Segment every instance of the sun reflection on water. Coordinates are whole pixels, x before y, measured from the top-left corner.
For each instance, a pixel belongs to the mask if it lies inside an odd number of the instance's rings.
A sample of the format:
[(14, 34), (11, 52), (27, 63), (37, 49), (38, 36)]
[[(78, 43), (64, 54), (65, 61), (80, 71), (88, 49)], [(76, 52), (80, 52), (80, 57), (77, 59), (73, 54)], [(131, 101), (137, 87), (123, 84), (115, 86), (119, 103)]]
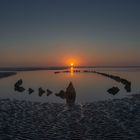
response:
[(72, 65), (70, 68), (70, 75), (73, 76), (74, 74), (74, 67)]

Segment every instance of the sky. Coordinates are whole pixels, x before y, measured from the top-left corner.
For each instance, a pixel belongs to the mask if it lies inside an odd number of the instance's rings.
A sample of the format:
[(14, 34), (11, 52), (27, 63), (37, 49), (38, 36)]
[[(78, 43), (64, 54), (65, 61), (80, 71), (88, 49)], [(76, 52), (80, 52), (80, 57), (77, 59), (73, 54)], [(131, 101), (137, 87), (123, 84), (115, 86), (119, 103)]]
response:
[(70, 65), (70, 63), (81, 66), (85, 65), (92, 66), (110, 65), (117, 66), (140, 65), (140, 0), (0, 0), (0, 67), (7, 66), (63, 66)]

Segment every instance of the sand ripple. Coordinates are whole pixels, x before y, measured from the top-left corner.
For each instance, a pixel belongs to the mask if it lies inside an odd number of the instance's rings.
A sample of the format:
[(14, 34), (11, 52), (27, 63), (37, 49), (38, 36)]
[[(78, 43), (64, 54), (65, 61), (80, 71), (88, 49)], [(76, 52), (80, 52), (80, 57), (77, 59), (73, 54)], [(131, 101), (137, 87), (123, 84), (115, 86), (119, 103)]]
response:
[(0, 140), (50, 140), (48, 139), (55, 140), (65, 140), (63, 139), (72, 140), (70, 139), (79, 140), (124, 140), (139, 140), (140, 138), (140, 95), (136, 95), (131, 98), (118, 99), (107, 101), (97, 102), (93, 103), (79, 104), (69, 107), (64, 104), (55, 103), (49, 104), (51, 103), (43, 103), (22, 101), (5, 99), (0, 99)]

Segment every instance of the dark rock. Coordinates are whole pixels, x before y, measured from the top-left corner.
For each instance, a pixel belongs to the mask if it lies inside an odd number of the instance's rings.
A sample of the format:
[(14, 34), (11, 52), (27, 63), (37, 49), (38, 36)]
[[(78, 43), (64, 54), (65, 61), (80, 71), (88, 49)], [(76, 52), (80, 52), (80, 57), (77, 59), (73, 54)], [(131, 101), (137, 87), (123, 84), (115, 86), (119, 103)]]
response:
[(22, 79), (21, 79), (17, 81), (14, 86), (15, 91), (22, 92), (26, 89), (22, 87), (21, 86), (23, 82)]
[(53, 72), (56, 74), (60, 73), (60, 71), (55, 71), (57, 72)]
[(45, 92), (46, 91), (41, 88), (39, 88), (39, 96), (42, 96)]
[(74, 88), (72, 82), (70, 82), (70, 83), (66, 89), (66, 93), (64, 90), (62, 90), (58, 93), (54, 94), (57, 96), (63, 99), (66, 99), (66, 103), (69, 105), (71, 105), (75, 103), (76, 95), (75, 89)]
[(62, 72), (66, 73), (69, 73), (71, 71), (67, 70)]
[(128, 84), (128, 81), (125, 79), (121, 78), (120, 81), (122, 84)]
[(88, 70), (84, 70), (83, 72), (90, 72)]
[(107, 92), (113, 95), (117, 94), (118, 93), (120, 89), (117, 87), (113, 87), (109, 89), (108, 88)]
[(76, 93), (72, 83), (71, 81), (66, 90), (66, 91), (65, 95), (66, 93), (66, 103), (69, 104), (74, 104), (75, 103)]
[(48, 89), (47, 90), (47, 95), (48, 97), (51, 93), (52, 95), (52, 91)]
[(59, 91), (61, 92), (54, 94), (57, 96), (63, 99), (65, 99), (65, 92), (62, 90)]
[(21, 78), (20, 80), (18, 80), (15, 84), (16, 87), (22, 85), (23, 82)]
[(22, 87), (15, 87), (15, 91), (22, 92), (26, 89)]
[(29, 94), (33, 93), (35, 91), (31, 88), (28, 89)]
[(76, 73), (80, 72), (80, 70), (74, 70), (75, 74)]
[(129, 83), (124, 86), (126, 87), (124, 87), (127, 92), (131, 92), (131, 83)]

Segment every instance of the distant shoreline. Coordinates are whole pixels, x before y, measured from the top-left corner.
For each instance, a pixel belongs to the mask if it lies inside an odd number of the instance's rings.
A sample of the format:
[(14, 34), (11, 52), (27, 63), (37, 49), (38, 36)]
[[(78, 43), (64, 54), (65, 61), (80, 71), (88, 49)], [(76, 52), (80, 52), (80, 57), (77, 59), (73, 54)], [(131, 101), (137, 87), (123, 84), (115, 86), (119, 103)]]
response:
[[(62, 70), (70, 68), (70, 66), (52, 66), (48, 67), (0, 67), (0, 71), (29, 71), (44, 70)], [(140, 68), (140, 66), (74, 66), (74, 68)]]
[(1, 66), (0, 71), (31, 71), (44, 70), (63, 70), (69, 68), (67, 67), (2, 67)]
[(16, 73), (18, 72), (0, 72), (0, 79), (3, 78), (8, 77), (14, 75), (18, 74)]
[(22, 71), (31, 71), (46, 70), (63, 70), (69, 68), (67, 67), (1, 67), (0, 70), (0, 79), (3, 78), (8, 77), (14, 75), (18, 74), (17, 73), (17, 72)]
[[(61, 67), (57, 66), (54, 66), (50, 67), (0, 67), (0, 79), (3, 78), (8, 77), (14, 75), (18, 74), (17, 73), (17, 72), (22, 71), (32, 71), (47, 70), (64, 70), (70, 68), (70, 66), (63, 66)], [(74, 66), (74, 68), (140, 68), (140, 66)]]

